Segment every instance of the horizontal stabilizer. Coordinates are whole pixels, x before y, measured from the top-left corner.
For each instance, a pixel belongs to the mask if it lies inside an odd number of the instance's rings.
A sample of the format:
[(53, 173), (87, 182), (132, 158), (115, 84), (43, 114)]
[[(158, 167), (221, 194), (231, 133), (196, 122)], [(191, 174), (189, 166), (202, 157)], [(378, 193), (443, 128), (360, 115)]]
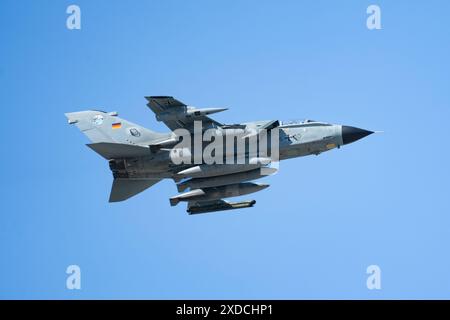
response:
[(157, 179), (119, 179), (115, 178), (113, 182), (109, 202), (117, 202), (125, 200), (141, 192), (155, 184), (161, 180)]
[(107, 160), (117, 158), (129, 158), (145, 156), (150, 154), (150, 148), (148, 147), (141, 146), (116, 143), (101, 142), (97, 143), (87, 144), (87, 146), (99, 154)]

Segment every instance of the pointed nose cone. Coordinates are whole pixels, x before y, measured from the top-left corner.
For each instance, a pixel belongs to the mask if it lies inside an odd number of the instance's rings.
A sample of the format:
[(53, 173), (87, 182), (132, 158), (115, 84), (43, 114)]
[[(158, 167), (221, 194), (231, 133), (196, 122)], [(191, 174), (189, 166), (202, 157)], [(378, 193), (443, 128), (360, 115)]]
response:
[(349, 126), (342, 126), (342, 134), (343, 144), (345, 145), (354, 142), (367, 136), (375, 132)]

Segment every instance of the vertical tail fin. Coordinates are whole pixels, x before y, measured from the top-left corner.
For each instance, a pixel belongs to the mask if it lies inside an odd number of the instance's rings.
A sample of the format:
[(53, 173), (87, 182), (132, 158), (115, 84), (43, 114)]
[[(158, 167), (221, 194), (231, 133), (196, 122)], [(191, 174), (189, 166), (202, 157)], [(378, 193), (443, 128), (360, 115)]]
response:
[(131, 144), (129, 143), (138, 144), (147, 143), (153, 140), (164, 139), (167, 135), (165, 134), (157, 133), (118, 117), (116, 113), (108, 113), (101, 111), (94, 111), (90, 110), (88, 111), (74, 112), (65, 114), (68, 119), (69, 124), (74, 124), (94, 143), (103, 142), (120, 143)]

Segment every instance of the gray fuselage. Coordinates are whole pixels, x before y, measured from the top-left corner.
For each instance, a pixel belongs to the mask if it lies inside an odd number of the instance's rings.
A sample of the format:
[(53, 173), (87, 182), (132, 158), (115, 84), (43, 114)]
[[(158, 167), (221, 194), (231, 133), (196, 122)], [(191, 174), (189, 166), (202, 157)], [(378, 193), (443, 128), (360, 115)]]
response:
[[(298, 123), (282, 124), (276, 128), (278, 130), (279, 152), (278, 160), (282, 160), (310, 155), (317, 155), (323, 152), (338, 148), (345, 144), (355, 141), (360, 138), (372, 132), (356, 128), (320, 122), (309, 121)], [(110, 162), (110, 166), (116, 177), (127, 178), (173, 178), (178, 180), (183, 177), (177, 177), (177, 173), (189, 168), (203, 164), (205, 162), (194, 162), (194, 153), (195, 146), (186, 150), (177, 149), (176, 144), (169, 149), (161, 149), (156, 152), (144, 157), (112, 160)], [(191, 162), (179, 164), (174, 163), (172, 156), (178, 152), (192, 153)], [(233, 166), (237, 163), (231, 162), (227, 162), (224, 156), (222, 168), (219, 164), (219, 170), (224, 170), (223, 173), (219, 171), (212, 176), (218, 176), (224, 174), (229, 174), (229, 165)], [(220, 137), (225, 137), (233, 135), (237, 135), (236, 129), (220, 129)], [(249, 145), (247, 140), (245, 147), (245, 153), (243, 156), (250, 170), (254, 168), (249, 162), (251, 156), (248, 155)], [(263, 122), (252, 122), (254, 123), (244, 124), (246, 127), (253, 128), (258, 132), (258, 124)], [(271, 152), (270, 142), (272, 134), (268, 133), (268, 153)], [(200, 149), (204, 151), (209, 143), (204, 141)], [(232, 151), (236, 153), (236, 145)], [(163, 139), (170, 139), (169, 135)], [(224, 148), (224, 154), (228, 153)]]

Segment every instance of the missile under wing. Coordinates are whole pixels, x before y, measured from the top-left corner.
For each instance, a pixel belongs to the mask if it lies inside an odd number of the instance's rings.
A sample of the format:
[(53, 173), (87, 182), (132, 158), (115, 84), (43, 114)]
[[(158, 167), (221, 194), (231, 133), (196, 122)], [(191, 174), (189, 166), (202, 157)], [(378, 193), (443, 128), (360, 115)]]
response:
[(222, 200), (214, 200), (210, 201), (205, 201), (201, 202), (195, 201), (189, 202), (187, 211), (190, 215), (206, 213), (212, 212), (229, 210), (246, 208), (253, 207), (256, 202), (255, 200), (244, 201), (238, 202), (233, 202)]

